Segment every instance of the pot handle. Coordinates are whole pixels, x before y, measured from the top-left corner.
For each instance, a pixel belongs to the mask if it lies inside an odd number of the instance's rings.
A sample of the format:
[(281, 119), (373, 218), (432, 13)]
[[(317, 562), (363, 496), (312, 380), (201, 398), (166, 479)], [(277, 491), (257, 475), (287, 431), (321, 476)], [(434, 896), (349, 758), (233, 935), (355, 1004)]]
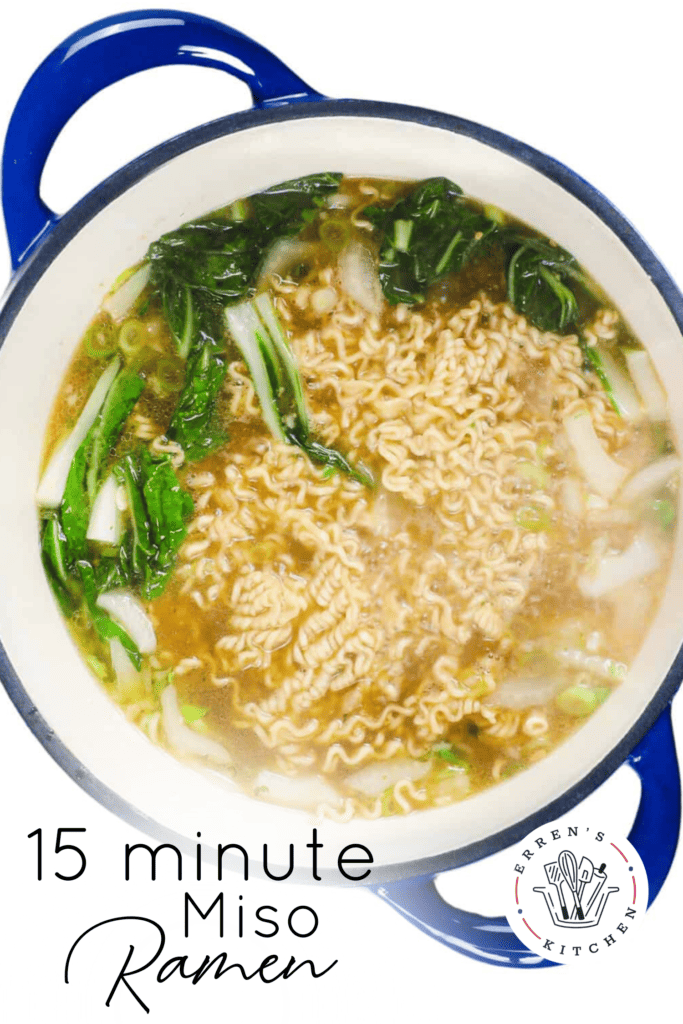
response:
[(137, 72), (172, 64), (192, 64), (224, 70), (249, 86), (256, 107), (279, 105), (322, 98), (268, 50), (242, 33), (219, 22), (193, 13), (158, 10), (138, 10), (101, 19), (71, 35), (46, 58), (29, 80), (16, 105), (6, 135), (2, 169), (3, 208), (13, 267), (15, 271), (59, 219), (42, 201), (39, 192), (41, 175), (50, 151), (60, 131), (75, 112), (98, 91)]
[[(650, 905), (658, 894), (671, 867), (676, 851), (681, 817), (681, 785), (671, 720), (671, 706), (667, 705), (666, 709), (626, 760), (640, 776), (642, 786), (641, 799), (634, 823), (628, 838), (641, 856), (648, 876)], [(454, 908), (441, 898), (434, 883), (435, 874), (372, 887), (371, 888), (405, 918), (425, 933), (466, 956), (491, 965), (525, 968), (558, 966), (526, 949), (511, 929), (505, 917), (487, 917)]]

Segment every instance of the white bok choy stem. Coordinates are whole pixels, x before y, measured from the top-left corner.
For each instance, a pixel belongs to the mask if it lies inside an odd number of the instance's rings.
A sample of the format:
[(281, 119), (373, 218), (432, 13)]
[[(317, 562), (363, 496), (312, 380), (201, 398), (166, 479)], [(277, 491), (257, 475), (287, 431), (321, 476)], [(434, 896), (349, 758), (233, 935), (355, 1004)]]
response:
[(602, 556), (594, 572), (581, 575), (576, 582), (583, 597), (593, 599), (601, 598), (624, 584), (636, 582), (657, 569), (661, 562), (660, 552), (649, 538), (641, 535), (636, 537), (628, 548), (619, 554)]
[(646, 351), (635, 349), (628, 349), (625, 353), (626, 362), (632, 379), (645, 407), (648, 418), (656, 422), (664, 421), (667, 417), (667, 401), (665, 392), (658, 378), (651, 361)]
[(162, 714), (162, 724), (167, 741), (176, 753), (182, 756), (194, 756), (205, 757), (225, 767), (232, 765), (232, 758), (226, 749), (219, 743), (207, 736), (200, 734), (185, 723), (179, 707), (176, 691), (174, 685), (170, 684), (161, 691), (160, 699)]
[(638, 395), (631, 381), (609, 351), (599, 345), (597, 348), (598, 356), (602, 371), (606, 378), (609, 386), (609, 396), (622, 417), (630, 422), (637, 422), (643, 419), (643, 412)]
[(68, 475), (74, 457), (97, 417), (121, 365), (117, 356), (106, 368), (97, 382), (72, 431), (60, 444), (52, 456), (41, 478), (36, 494), (37, 505), (48, 508), (57, 508), (61, 504)]
[(122, 588), (102, 593), (97, 597), (96, 604), (110, 615), (126, 632), (137, 646), (141, 654), (150, 654), (154, 652), (157, 644), (155, 631), (151, 621), (140, 601), (128, 590)]
[(628, 480), (619, 493), (618, 498), (619, 504), (628, 505), (654, 494), (666, 485), (675, 473), (679, 472), (680, 464), (678, 457), (671, 455), (658, 460), (648, 465), (636, 473)]
[(272, 342), (251, 301), (227, 307), (225, 311), (225, 320), (229, 331), (248, 367), (266, 424), (274, 436), (283, 443), (287, 442), (277, 403), (278, 377), (279, 366), (274, 362), (272, 352)]
[(103, 483), (94, 501), (86, 535), (88, 540), (104, 544), (119, 545), (123, 536), (124, 526), (122, 511), (119, 505), (118, 496), (119, 484), (112, 472)]
[(375, 259), (371, 251), (359, 241), (353, 239), (341, 252), (338, 265), (342, 290), (360, 306), (369, 313), (379, 315), (383, 305), (383, 296)]
[(577, 464), (584, 478), (592, 490), (607, 499), (611, 498), (616, 492), (628, 473), (627, 469), (608, 455), (596, 434), (588, 408), (584, 406), (564, 417), (563, 423), (566, 434), (576, 458)]
[(114, 321), (121, 321), (128, 315), (147, 285), (151, 274), (151, 263), (147, 262), (123, 282), (117, 289), (106, 296), (101, 305), (102, 310), (108, 313)]

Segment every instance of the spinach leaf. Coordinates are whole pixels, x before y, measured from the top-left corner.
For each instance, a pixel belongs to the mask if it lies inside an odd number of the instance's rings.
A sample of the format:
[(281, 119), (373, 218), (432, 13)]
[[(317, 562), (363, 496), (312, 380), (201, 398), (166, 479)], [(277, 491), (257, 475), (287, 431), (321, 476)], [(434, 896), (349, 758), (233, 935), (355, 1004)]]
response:
[(488, 242), (498, 227), (493, 221), (467, 204), (458, 185), (445, 178), (433, 178), (421, 182), (405, 197), (400, 199), (389, 208), (370, 206), (363, 212), (375, 228), (380, 237), (379, 278), (385, 297), (391, 304), (404, 303), (412, 304), (424, 301), (429, 287), (447, 275), (461, 270)]
[(513, 306), (527, 317), (541, 331), (562, 331), (576, 321), (578, 314), (578, 305), (574, 292), (566, 281), (573, 281), (585, 286), (586, 280), (573, 256), (561, 248), (534, 238), (512, 237), (518, 244), (509, 262), (507, 274), (508, 299)]

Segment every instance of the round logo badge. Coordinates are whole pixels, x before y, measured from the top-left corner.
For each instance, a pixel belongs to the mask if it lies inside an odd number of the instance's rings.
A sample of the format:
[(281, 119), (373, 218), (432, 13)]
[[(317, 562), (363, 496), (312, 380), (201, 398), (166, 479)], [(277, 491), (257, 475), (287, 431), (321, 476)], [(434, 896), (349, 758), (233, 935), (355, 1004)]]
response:
[(648, 901), (648, 884), (645, 869), (637, 852), (627, 839), (585, 822), (552, 822), (532, 832), (509, 853), (506, 888), (506, 914), (513, 931), (530, 950), (556, 963), (573, 964), (594, 960), (609, 954), (629, 940), (645, 913)]

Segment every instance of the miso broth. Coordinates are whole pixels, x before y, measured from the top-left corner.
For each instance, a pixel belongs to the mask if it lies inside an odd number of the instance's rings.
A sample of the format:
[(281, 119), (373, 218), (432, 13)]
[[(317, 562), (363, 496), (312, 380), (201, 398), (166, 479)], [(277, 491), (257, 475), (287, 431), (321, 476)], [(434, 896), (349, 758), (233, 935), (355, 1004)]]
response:
[(388, 816), (453, 803), (536, 763), (601, 707), (625, 677), (647, 631), (667, 576), (676, 518), (678, 469), (662, 387), (644, 349), (602, 291), (563, 249), (491, 206), (468, 198), (444, 178), (415, 183), (320, 174), (240, 200), (157, 241), (141, 265), (119, 278), (81, 340), (58, 394), (46, 437), (45, 466), (38, 492), (44, 565), (69, 627), (90, 668), (136, 726), (175, 755), (222, 772), (252, 796), (341, 818)]

